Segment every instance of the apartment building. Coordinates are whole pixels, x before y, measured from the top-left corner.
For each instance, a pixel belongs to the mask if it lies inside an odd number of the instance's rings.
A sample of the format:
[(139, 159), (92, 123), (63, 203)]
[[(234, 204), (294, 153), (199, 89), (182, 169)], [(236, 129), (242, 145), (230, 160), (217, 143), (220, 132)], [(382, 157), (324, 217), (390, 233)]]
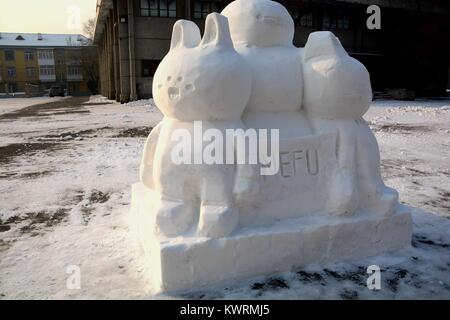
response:
[[(90, 94), (89, 85), (90, 78), (85, 71), (85, 63), (95, 64), (97, 57), (95, 47), (91, 46), (89, 40), (82, 35), (62, 34), (0, 33), (0, 93), (6, 94), (19, 93), (27, 93), (30, 87), (37, 88), (42, 92), (54, 85), (60, 85), (66, 88), (70, 95)], [(93, 56), (95, 61), (91, 61)]]
[[(446, 0), (279, 0), (290, 12), (296, 24), (294, 44), (301, 47), (305, 44), (308, 36), (312, 31), (329, 30), (339, 37), (346, 50), (354, 57), (364, 63), (371, 73), (372, 84), (375, 90), (382, 91), (391, 88), (403, 88), (414, 91), (418, 95), (443, 95), (450, 84), (449, 77), (450, 3)], [(94, 43), (98, 45), (100, 61), (100, 92), (108, 98), (123, 102), (140, 98), (151, 97), (152, 77), (159, 63), (168, 51), (173, 24), (179, 19), (187, 19), (195, 22), (203, 30), (205, 17), (211, 12), (220, 12), (231, 0), (97, 0), (97, 16)], [(381, 29), (367, 29), (367, 7), (374, 4), (381, 8)]]

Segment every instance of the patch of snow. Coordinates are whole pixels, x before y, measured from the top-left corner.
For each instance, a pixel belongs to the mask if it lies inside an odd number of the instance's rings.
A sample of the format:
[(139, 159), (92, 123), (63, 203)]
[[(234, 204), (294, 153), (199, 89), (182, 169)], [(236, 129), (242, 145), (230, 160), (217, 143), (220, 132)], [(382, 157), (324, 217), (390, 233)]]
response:
[(89, 97), (88, 104), (97, 103), (115, 103), (115, 101), (113, 100), (109, 100), (108, 98), (101, 95), (93, 95)]
[[(401, 201), (413, 208), (414, 235), (411, 247), (398, 252), (351, 262), (295, 269), (291, 271), (177, 295), (153, 295), (146, 277), (147, 270), (142, 260), (142, 252), (129, 229), (129, 211), (131, 184), (137, 181), (140, 160), (147, 131), (162, 119), (162, 113), (142, 102), (132, 108), (95, 96), (83, 108), (89, 112), (68, 114), (47, 114), (42, 117), (28, 117), (13, 119), (0, 119), (0, 133), (2, 140), (0, 157), (0, 299), (74, 299), (174, 298), (255, 299), (355, 299), (450, 298), (450, 144), (448, 136), (450, 110), (441, 107), (448, 106), (448, 102), (420, 101), (421, 105), (412, 106), (409, 102), (377, 101), (365, 116), (374, 130), (380, 145), (383, 175), (386, 183), (399, 191)], [(373, 291), (366, 288), (367, 268), (371, 263), (381, 267), (381, 290)], [(81, 290), (67, 289), (67, 266), (79, 265), (81, 273)], [(31, 100), (6, 99), (16, 101), (15, 108), (24, 108)]]
[(414, 101), (410, 101), (390, 100), (379, 99), (372, 102), (372, 107), (384, 107), (395, 108), (399, 107), (404, 109), (415, 108), (415, 110), (421, 109), (432, 108), (450, 108), (450, 99), (432, 100), (418, 99)]
[(156, 107), (154, 103), (153, 99), (142, 99), (140, 100), (133, 101), (123, 104), (127, 107), (148, 106), (146, 107), (154, 108)]
[(0, 114), (8, 113), (11, 112), (34, 105), (56, 101), (66, 98), (67, 97), (53, 97), (53, 98), (46, 96), (41, 97), (23, 98), (0, 98)]

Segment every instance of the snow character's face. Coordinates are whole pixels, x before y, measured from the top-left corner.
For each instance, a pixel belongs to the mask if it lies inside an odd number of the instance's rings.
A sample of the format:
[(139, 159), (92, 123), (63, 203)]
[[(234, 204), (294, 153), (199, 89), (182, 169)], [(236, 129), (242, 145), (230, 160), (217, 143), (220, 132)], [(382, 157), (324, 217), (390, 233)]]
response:
[(174, 26), (170, 51), (158, 67), (153, 82), (153, 95), (156, 104), (165, 116), (185, 121), (202, 120), (234, 120), (240, 118), (249, 98), (251, 90), (251, 78), (250, 71), (240, 56), (234, 51), (229, 33), (227, 19), (216, 13), (207, 16), (204, 38), (200, 42), (200, 32), (198, 28), (193, 22), (180, 20)]
[(372, 93), (369, 73), (365, 67), (358, 61), (348, 55), (337, 38), (330, 32), (315, 32), (309, 35), (308, 41), (305, 47), (303, 59), (304, 63), (303, 67), (304, 75), (304, 101), (303, 106), (307, 113), (321, 117), (330, 119), (339, 118), (354, 118), (362, 116), (368, 109), (370, 105), (372, 97)]
[(292, 45), (295, 27), (292, 19), (288, 11), (280, 4), (276, 2), (268, 0), (236, 0), (228, 5), (221, 13), (229, 19), (232, 40), (236, 44), (242, 44), (256, 46), (267, 46)]

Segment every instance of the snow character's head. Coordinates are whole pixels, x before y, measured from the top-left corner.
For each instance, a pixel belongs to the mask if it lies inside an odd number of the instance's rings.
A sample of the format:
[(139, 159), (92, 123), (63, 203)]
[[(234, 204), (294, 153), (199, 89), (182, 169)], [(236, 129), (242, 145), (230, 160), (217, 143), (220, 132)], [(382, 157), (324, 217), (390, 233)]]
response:
[(230, 36), (227, 18), (217, 13), (211, 13), (206, 19), (204, 36), (201, 40), (199, 28), (193, 22), (182, 20), (176, 22), (173, 29), (170, 51), (162, 61), (155, 74), (153, 82), (153, 96), (156, 104), (165, 116), (183, 121), (204, 120), (235, 120), (240, 118), (250, 97), (251, 89), (251, 76), (250, 71), (244, 61), (234, 49)]
[(236, 0), (228, 5), (221, 13), (229, 19), (232, 40), (236, 44), (242, 44), (254, 46), (269, 46), (292, 45), (295, 27), (293, 20), (286, 8), (277, 2), (269, 0)]
[(323, 32), (315, 32), (310, 34), (303, 53), (304, 89), (304, 99), (303, 104), (304, 108), (308, 114), (322, 118), (330, 119), (339, 118), (353, 118), (362, 116), (368, 109), (370, 105), (372, 97), (370, 78), (368, 71), (360, 62), (348, 55), (338, 39), (330, 32), (325, 31)]

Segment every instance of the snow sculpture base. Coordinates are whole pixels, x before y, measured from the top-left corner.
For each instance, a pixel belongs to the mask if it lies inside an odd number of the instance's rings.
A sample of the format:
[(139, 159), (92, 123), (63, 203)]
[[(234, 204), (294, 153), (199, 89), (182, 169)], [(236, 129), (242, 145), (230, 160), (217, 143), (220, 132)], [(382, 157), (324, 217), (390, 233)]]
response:
[(233, 281), (290, 270), (292, 266), (304, 266), (315, 263), (320, 264), (355, 259), (382, 254), (390, 251), (394, 251), (410, 245), (412, 234), (412, 223), (411, 216), (406, 207), (399, 205), (395, 213), (389, 216), (366, 212), (358, 212), (347, 218), (328, 215), (317, 215), (285, 220), (270, 227), (243, 228), (228, 237), (216, 239), (196, 237), (187, 237), (165, 238), (154, 236), (154, 218), (150, 214), (155, 193), (140, 183), (132, 185), (132, 224), (140, 238), (152, 276), (151, 282), (159, 292), (172, 292), (198, 288), (209, 285)]

